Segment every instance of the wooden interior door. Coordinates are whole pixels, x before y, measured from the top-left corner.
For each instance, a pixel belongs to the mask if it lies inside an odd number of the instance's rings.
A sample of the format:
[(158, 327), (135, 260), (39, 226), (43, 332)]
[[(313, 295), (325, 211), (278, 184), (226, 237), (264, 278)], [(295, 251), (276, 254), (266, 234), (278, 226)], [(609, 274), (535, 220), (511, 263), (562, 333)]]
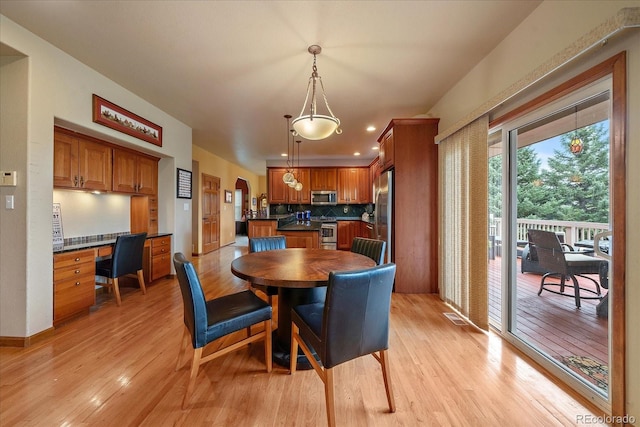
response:
[(211, 252), (218, 249), (220, 245), (219, 241), (220, 229), (219, 217), (220, 213), (219, 195), (220, 185), (220, 178), (202, 173), (202, 245), (204, 254)]

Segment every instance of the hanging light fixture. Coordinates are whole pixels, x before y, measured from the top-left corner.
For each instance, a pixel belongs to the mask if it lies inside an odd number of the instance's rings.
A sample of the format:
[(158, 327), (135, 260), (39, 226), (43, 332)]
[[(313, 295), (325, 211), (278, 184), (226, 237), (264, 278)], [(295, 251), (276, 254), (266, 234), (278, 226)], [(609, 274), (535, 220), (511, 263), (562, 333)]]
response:
[(293, 152), (293, 146), (292, 148), (292, 152), (290, 156), (289, 149), (289, 142), (290, 124), (290, 120), (292, 116), (288, 114), (284, 115), (287, 120), (287, 170), (283, 177), (283, 182), (288, 184), (294, 180), (294, 175), (291, 170), (293, 166), (292, 162)]
[[(299, 162), (300, 164), (300, 145), (301, 141), (299, 140), (296, 141), (298, 148), (298, 157), (297, 155), (298, 161), (298, 169), (297, 169), (299, 175), (299, 173), (300, 167)], [(296, 191), (301, 191), (303, 187), (303, 183), (299, 180), (298, 179), (294, 187)], [(300, 178), (300, 174), (299, 176), (298, 174), (298, 178)]]
[(575, 123), (574, 134), (569, 144), (569, 148), (571, 152), (575, 155), (580, 154), (583, 150), (584, 146), (583, 142), (579, 137), (577, 132), (578, 128), (577, 117), (578, 106), (576, 104), (574, 113), (575, 119)]
[[(316, 57), (322, 50), (319, 45), (310, 45), (307, 51), (314, 56), (311, 76), (309, 79), (306, 98), (299, 116), (293, 120), (292, 124), (296, 134), (306, 139), (313, 140), (319, 140), (329, 137), (332, 133), (341, 134), (343, 130), (339, 129), (340, 121), (333, 113), (330, 108), (324, 91), (324, 87), (321, 78), (317, 72)], [(327, 109), (330, 115), (323, 115), (317, 114), (316, 89), (318, 81), (322, 92), (322, 96)], [(309, 115), (303, 115), (305, 111), (309, 97), (311, 91), (311, 99), (309, 105)]]

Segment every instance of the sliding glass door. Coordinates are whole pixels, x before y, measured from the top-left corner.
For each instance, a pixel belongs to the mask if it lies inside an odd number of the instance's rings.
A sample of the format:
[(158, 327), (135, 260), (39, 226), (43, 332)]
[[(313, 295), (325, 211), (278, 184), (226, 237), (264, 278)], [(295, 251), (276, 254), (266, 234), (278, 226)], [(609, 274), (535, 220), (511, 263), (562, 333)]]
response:
[[(581, 296), (579, 304), (575, 297), (576, 288), (571, 277), (566, 275), (565, 287), (560, 284), (561, 276), (554, 273), (548, 264), (537, 257), (536, 248), (529, 239), (528, 230), (543, 230), (556, 239), (562, 251), (583, 252), (575, 255), (603, 260), (610, 256), (611, 204), (610, 182), (615, 172), (610, 161), (610, 124), (611, 98), (610, 79), (605, 79), (489, 132), (489, 151), (489, 287), (491, 323), (537, 361), (580, 392), (605, 408), (609, 408), (610, 360), (611, 343), (608, 311), (611, 301), (607, 295), (612, 263), (602, 261), (606, 267), (600, 270), (585, 270), (583, 275), (574, 276)], [(546, 286), (549, 282), (559, 286)]]

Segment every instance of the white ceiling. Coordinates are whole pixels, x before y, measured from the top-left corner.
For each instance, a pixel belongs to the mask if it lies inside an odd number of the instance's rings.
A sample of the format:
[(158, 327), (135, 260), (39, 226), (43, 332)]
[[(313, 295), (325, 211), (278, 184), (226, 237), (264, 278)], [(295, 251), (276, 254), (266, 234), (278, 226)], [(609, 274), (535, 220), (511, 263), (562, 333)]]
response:
[[(302, 108), (313, 58), (306, 50), (310, 44), (320, 44), (324, 50), (317, 58), (318, 71), (323, 81), (330, 107), (342, 123), (343, 133), (321, 141), (302, 141), (300, 159), (352, 159), (355, 151), (362, 153), (361, 158), (374, 159), (378, 153), (371, 149), (390, 119), (425, 114), (458, 81), (467, 73), (539, 5), (542, 1), (263, 1), (57, 1), (1, 0), (0, 8), (2, 14), (193, 128), (193, 143), (221, 157), (261, 175), (265, 173), (266, 160), (277, 160), (286, 149), (287, 138), (285, 114), (297, 116)], [(373, 133), (365, 130), (369, 124), (378, 128)]]

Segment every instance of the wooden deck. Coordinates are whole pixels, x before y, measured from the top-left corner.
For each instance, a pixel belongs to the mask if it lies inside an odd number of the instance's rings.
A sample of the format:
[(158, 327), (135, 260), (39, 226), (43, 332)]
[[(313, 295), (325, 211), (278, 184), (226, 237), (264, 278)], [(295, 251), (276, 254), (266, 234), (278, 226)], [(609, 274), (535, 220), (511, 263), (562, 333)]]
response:
[[(608, 320), (596, 316), (596, 306), (599, 300), (589, 300), (581, 299), (581, 309), (576, 308), (574, 298), (558, 295), (545, 291), (539, 296), (537, 294), (540, 286), (541, 274), (520, 273), (520, 261), (518, 258), (516, 321), (515, 334), (524, 340), (556, 360), (564, 356), (577, 356), (588, 357), (608, 367)], [(501, 317), (500, 278), (501, 256), (489, 261), (489, 308), (490, 318), (496, 320)], [(589, 280), (578, 278), (581, 287), (594, 289), (594, 285)], [(570, 285), (565, 291), (572, 294), (573, 289)], [(608, 291), (603, 289), (603, 295)]]

